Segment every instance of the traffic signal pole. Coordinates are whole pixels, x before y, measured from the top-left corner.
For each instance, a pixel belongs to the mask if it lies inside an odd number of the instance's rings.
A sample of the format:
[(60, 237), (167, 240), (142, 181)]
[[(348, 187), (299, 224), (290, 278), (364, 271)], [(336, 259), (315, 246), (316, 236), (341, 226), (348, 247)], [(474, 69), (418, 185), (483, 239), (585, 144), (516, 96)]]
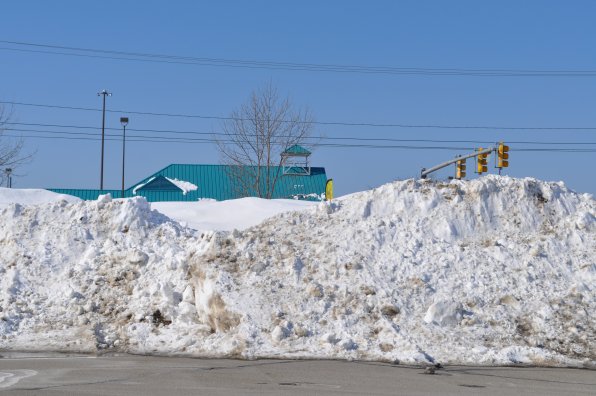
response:
[(440, 164), (428, 169), (422, 167), (421, 174), (421, 178), (426, 180), (427, 175), (438, 170), (465, 159), (476, 157), (481, 154), (489, 154), (498, 149), (494, 146), (493, 148), (489, 148), (479, 151), (477, 151), (471, 154), (458, 157)]

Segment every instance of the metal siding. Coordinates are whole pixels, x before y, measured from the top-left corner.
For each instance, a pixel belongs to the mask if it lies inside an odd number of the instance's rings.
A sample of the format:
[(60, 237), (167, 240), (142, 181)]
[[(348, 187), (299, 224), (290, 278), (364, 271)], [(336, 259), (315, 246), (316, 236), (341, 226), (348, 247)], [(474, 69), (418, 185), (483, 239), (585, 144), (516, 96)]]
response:
[(222, 200), (223, 196), (222, 195), (223, 190), (224, 192), (225, 184), (222, 184), (221, 189), (217, 189), (216, 186), (220, 183), (218, 179), (219, 179), (221, 175), (220, 176), (219, 172), (212, 166), (207, 167), (208, 192), (209, 196), (214, 197), (217, 199)]
[(207, 166), (206, 169), (207, 172), (206, 179), (208, 183), (207, 188), (207, 193), (209, 197), (213, 197), (213, 196), (217, 197), (216, 199), (221, 197), (217, 194), (221, 191), (218, 191), (215, 187), (215, 182), (214, 178), (217, 177), (217, 173), (215, 171), (212, 166)]
[(222, 200), (222, 196), (221, 193), (224, 188), (222, 184), (220, 189), (215, 187), (221, 183), (218, 179), (220, 175), (218, 173), (216, 169), (211, 165), (208, 165), (204, 167), (199, 169), (202, 176), (198, 181), (202, 181), (204, 188), (203, 194), (205, 198), (212, 198), (218, 200)]
[(223, 168), (220, 174), (221, 182), (225, 186), (220, 193), (223, 200), (236, 198), (235, 193), (237, 187), (234, 185), (234, 181), (229, 174), (230, 170)]
[[(234, 180), (230, 176), (225, 165), (171, 164), (128, 188), (125, 192), (124, 197), (144, 196), (149, 202), (168, 201), (195, 201), (200, 198), (212, 198), (218, 200), (225, 200), (235, 198)], [(327, 178), (323, 167), (311, 167), (311, 175), (280, 175), (273, 194), (273, 198), (291, 198), (298, 193), (307, 194), (322, 194), (325, 190), (325, 185)], [(198, 186), (198, 190), (189, 192), (184, 196), (182, 192), (162, 191), (146, 191), (138, 190), (136, 195), (132, 193), (134, 187), (160, 175), (190, 182)], [(115, 198), (121, 198), (121, 190), (54, 189), (47, 189), (54, 192), (76, 196), (85, 200), (95, 200), (100, 195), (109, 193)], [(294, 188), (294, 185), (305, 185), (299, 190)], [(275, 168), (270, 170), (273, 174), (279, 169)], [(262, 173), (267, 171), (263, 168)]]
[[(211, 168), (213, 176), (212, 181), (212, 187), (214, 192), (217, 191), (219, 196), (222, 200), (228, 199), (232, 196), (231, 192), (233, 188), (230, 182), (229, 177), (224, 167), (220, 167), (212, 166)], [(219, 185), (221, 185), (221, 189), (216, 188)]]
[(121, 190), (98, 190), (76, 189), (47, 189), (47, 190), (61, 194), (72, 195), (80, 198), (84, 200), (95, 200), (101, 195), (110, 194), (114, 198), (121, 198)]

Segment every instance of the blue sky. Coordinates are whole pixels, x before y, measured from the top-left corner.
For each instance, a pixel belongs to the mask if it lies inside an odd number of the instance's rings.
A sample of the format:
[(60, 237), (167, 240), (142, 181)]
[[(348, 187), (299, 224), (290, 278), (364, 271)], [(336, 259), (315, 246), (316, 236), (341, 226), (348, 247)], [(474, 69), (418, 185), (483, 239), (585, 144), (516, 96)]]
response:
[[(290, 2), (270, 1), (168, 2), (148, 1), (56, 2), (19, 0), (4, 2), (0, 20), (0, 40), (100, 49), (200, 57), (303, 63), (428, 68), (561, 70), (595, 70), (596, 1), (509, 1), (489, 2), (467, 1), (310, 1)], [(105, 88), (114, 93), (107, 101), (109, 109), (225, 116), (246, 100), (251, 91), (271, 81), (297, 105), (310, 107), (318, 121), (328, 121), (422, 125), (469, 125), (515, 127), (596, 127), (596, 77), (445, 76), (336, 73), (149, 63), (20, 52), (0, 49), (0, 100), (16, 102), (99, 108), (102, 102), (95, 94)], [(579, 131), (394, 128), (318, 125), (314, 132), (329, 137), (548, 142), (585, 143), (580, 146), (551, 146), (511, 143), (510, 167), (503, 174), (564, 182), (576, 191), (596, 193), (595, 153), (515, 152), (518, 147), (596, 148), (596, 129)], [(312, 164), (326, 167), (339, 195), (373, 187), (392, 180), (417, 177), (421, 169), (469, 151), (344, 148), (319, 147), (314, 150)], [(99, 188), (99, 141), (26, 138), (26, 150), (37, 153), (31, 163), (19, 170), (13, 182), (14, 187), (64, 187)], [(214, 145), (132, 142), (127, 145), (127, 186), (172, 163), (218, 163)], [(14, 105), (14, 122), (101, 127), (101, 113)], [(221, 126), (216, 120), (130, 115), (129, 128), (215, 132)], [(120, 188), (121, 142), (106, 142), (105, 188)], [(472, 143), (410, 143), (416, 145), (475, 147)], [(107, 113), (107, 126), (118, 128), (121, 114)], [(77, 129), (36, 127), (45, 130), (73, 132)], [(451, 168), (435, 175), (440, 178), (453, 174)], [(474, 178), (472, 163), (467, 163), (469, 178)], [(1, 48), (26, 48), (5, 44), (0, 43)]]

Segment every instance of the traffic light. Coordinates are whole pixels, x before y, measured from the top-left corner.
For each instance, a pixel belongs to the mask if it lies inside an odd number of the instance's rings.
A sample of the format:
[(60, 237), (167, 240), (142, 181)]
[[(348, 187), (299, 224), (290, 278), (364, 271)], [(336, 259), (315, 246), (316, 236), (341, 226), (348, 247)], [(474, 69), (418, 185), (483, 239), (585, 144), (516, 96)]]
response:
[(327, 201), (331, 201), (333, 198), (333, 179), (328, 179), (326, 183), (325, 190), (325, 198)]
[[(484, 154), (478, 154), (477, 157), (477, 173), (480, 175), (488, 171), (487, 162), (487, 158), (488, 154), (486, 153), (482, 153)], [(482, 151), (484, 149), (479, 147), (478, 151)]]
[(461, 159), (456, 162), (456, 179), (460, 180), (466, 176), (466, 161), (465, 159)]
[(508, 161), (509, 157), (508, 150), (509, 152), (509, 146), (505, 145), (503, 142), (499, 142), (497, 153), (498, 159), (497, 163), (497, 167), (500, 168), (508, 167), (509, 163)]

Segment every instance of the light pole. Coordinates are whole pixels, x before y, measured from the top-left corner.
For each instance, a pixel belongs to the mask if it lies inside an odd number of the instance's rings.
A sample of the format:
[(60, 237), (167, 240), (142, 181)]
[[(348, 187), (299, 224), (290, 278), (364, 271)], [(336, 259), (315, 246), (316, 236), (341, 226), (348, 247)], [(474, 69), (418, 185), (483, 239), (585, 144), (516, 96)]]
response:
[(121, 194), (121, 198), (124, 198), (125, 180), (125, 143), (126, 125), (127, 127), (129, 121), (128, 117), (120, 117), (120, 122), (123, 127), (122, 156), (122, 181)]
[(12, 188), (12, 178), (11, 176), (12, 172), (12, 168), (5, 168), (5, 170), (4, 171), (7, 177), (7, 186), (8, 188)]
[(104, 158), (104, 151), (105, 129), (105, 110), (106, 96), (111, 96), (113, 95), (104, 89), (96, 95), (103, 96), (102, 120), (102, 129), (101, 150), (101, 154), (100, 177), (100, 190), (103, 190)]

